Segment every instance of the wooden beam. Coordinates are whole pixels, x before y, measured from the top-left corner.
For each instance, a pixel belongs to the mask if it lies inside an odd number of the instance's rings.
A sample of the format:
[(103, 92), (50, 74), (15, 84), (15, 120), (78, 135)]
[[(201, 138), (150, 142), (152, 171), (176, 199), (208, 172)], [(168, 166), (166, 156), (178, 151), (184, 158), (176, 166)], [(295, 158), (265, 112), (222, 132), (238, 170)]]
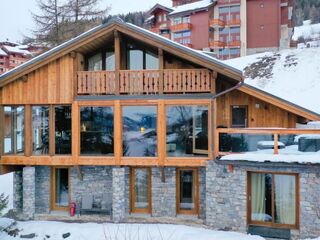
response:
[(50, 156), (54, 156), (55, 154), (55, 109), (53, 105), (50, 105), (49, 108), (49, 154)]
[(274, 135), (274, 154), (279, 154), (279, 136), (276, 132)]
[(25, 105), (25, 125), (24, 123), (25, 129), (24, 127), (25, 133), (25, 142), (24, 140), (25, 147), (24, 152), (25, 150), (25, 155), (26, 157), (31, 156), (33, 150), (32, 147), (32, 141), (33, 143), (32, 134), (32, 109), (31, 105)]
[(166, 126), (165, 128), (166, 120), (165, 107), (164, 100), (160, 100), (158, 104), (158, 112), (157, 125), (158, 131), (157, 129), (158, 136), (157, 134), (158, 146), (158, 158), (159, 164), (160, 166), (164, 166), (165, 162), (166, 150)]
[(4, 148), (4, 106), (0, 105), (0, 127), (1, 125), (0, 130), (0, 159), (3, 154)]
[(160, 47), (158, 50), (159, 66), (159, 94), (163, 94), (164, 86), (164, 60), (163, 51)]
[(80, 151), (80, 109), (78, 104), (79, 103), (75, 101), (72, 105), (72, 147), (72, 163), (76, 165), (77, 163), (78, 165), (78, 159)]
[(117, 99), (114, 103), (114, 150), (115, 164), (119, 166), (121, 165), (121, 158), (123, 154), (122, 145), (122, 117), (120, 101), (118, 100)]
[(119, 32), (116, 30), (114, 30), (114, 38), (115, 62), (115, 94), (118, 95), (120, 94), (120, 73), (121, 55), (121, 50), (120, 39)]

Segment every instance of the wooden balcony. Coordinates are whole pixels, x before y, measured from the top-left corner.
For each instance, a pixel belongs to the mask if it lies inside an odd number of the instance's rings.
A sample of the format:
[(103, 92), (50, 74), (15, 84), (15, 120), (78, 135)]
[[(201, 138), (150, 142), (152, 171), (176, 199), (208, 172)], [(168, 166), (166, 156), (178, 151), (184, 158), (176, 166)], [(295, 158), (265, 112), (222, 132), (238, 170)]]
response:
[(171, 27), (171, 31), (174, 32), (178, 32), (182, 31), (191, 30), (192, 26), (192, 24), (190, 23), (182, 23), (180, 24), (172, 25)]
[(225, 22), (223, 20), (219, 19), (211, 19), (209, 22), (209, 26), (213, 28), (224, 28), (225, 26)]
[(227, 21), (227, 24), (225, 25), (232, 26), (240, 26), (241, 24), (241, 20), (239, 19), (234, 19)]
[(237, 48), (241, 47), (241, 41), (231, 41), (233, 42), (228, 42), (227, 45), (227, 47), (232, 48)]
[(241, 154), (251, 156), (271, 155), (294, 156), (318, 156), (320, 159), (320, 129), (296, 129), (274, 128), (217, 128), (215, 134), (215, 142), (217, 142), (215, 150), (216, 156), (222, 156), (232, 154)]
[(221, 41), (215, 41), (213, 40), (209, 42), (209, 47), (214, 48), (223, 48), (227, 45), (223, 42)]
[[(163, 71), (157, 70), (139, 70), (135, 71), (129, 70), (121, 70), (119, 73), (119, 84), (116, 84), (116, 71), (77, 71), (77, 91), (78, 95), (114, 95), (117, 93), (124, 95), (143, 95), (164, 93), (165, 94), (203, 93), (207, 93), (211, 92), (212, 72), (206, 69), (164, 69)], [(116, 89), (118, 85), (119, 89)]]

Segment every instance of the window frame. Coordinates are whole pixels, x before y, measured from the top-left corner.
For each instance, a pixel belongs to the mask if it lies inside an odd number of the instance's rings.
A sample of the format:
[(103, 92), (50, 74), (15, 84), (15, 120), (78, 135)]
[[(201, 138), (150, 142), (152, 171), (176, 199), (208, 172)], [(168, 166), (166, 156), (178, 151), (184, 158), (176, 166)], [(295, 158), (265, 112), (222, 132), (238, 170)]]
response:
[[(248, 128), (249, 126), (249, 106), (247, 105), (230, 105), (230, 124), (231, 128)], [(233, 125), (233, 110), (235, 107), (240, 108), (245, 108), (246, 110), (246, 121), (245, 126)], [(230, 55), (230, 52), (229, 53)]]
[[(247, 174), (247, 225), (252, 225), (263, 226), (267, 227), (280, 228), (299, 229), (300, 221), (300, 190), (299, 177), (299, 173), (278, 172), (266, 171), (248, 171)], [(274, 176), (276, 175), (285, 175), (294, 176), (295, 178), (295, 197), (296, 195), (295, 203), (296, 215), (295, 224), (286, 224), (276, 223), (275, 220), (274, 207), (275, 209), (275, 202), (274, 195), (275, 183)], [(271, 197), (272, 203), (272, 221), (270, 222), (257, 221), (251, 220), (251, 211), (252, 213), (251, 204), (251, 194), (252, 196), (251, 187), (251, 177), (253, 173), (258, 174), (268, 174), (272, 175), (272, 193)]]

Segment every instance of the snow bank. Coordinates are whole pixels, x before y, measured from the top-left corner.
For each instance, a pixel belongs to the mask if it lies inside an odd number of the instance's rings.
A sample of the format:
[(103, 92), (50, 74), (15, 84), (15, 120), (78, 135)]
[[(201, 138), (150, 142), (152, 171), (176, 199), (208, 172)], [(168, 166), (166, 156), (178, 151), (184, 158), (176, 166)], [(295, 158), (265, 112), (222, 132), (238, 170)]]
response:
[(193, 10), (195, 11), (199, 9), (205, 8), (209, 6), (215, 2), (215, 0), (201, 0), (203, 1), (199, 1), (192, 3), (186, 4), (175, 7), (172, 7), (173, 11), (169, 14), (171, 15), (184, 12)]
[[(159, 224), (110, 224), (82, 223), (84, 224), (76, 223), (48, 222), (44, 221), (30, 221), (28, 222), (18, 222), (18, 228), (23, 230), (20, 234), (27, 234), (34, 233), (38, 236), (33, 240), (41, 240), (46, 239), (46, 235), (50, 236), (50, 239), (62, 239), (62, 234), (67, 233), (72, 233), (68, 239), (68, 240), (91, 239), (126, 240), (128, 239), (133, 240), (180, 240), (256, 240), (261, 240), (264, 238), (233, 232), (219, 231), (215, 231), (202, 228), (191, 227), (179, 225)], [(2, 237), (1, 240), (10, 240), (15, 238), (7, 237)]]
[(297, 105), (314, 112), (320, 114), (320, 80), (320, 48), (309, 48), (307, 49), (283, 50), (283, 51), (272, 53), (270, 52), (242, 57), (224, 61), (226, 63), (233, 67), (243, 71), (245, 78), (245, 83), (251, 86), (269, 93)]
[(311, 24), (311, 22), (312, 21), (308, 20), (303, 22), (305, 23), (301, 26), (295, 27), (294, 29), (294, 33), (292, 37), (292, 40), (296, 41), (300, 38), (309, 39), (316, 39), (320, 37), (320, 23), (316, 24)]
[(9, 196), (9, 201), (7, 209), (6, 208), (3, 212), (3, 214), (7, 212), (9, 210), (13, 208), (13, 173), (7, 173), (9, 174), (0, 175), (0, 194), (3, 193), (6, 195), (4, 196)]
[(12, 225), (15, 221), (13, 219), (5, 218), (0, 218), (0, 232), (4, 230), (5, 229), (6, 229)]

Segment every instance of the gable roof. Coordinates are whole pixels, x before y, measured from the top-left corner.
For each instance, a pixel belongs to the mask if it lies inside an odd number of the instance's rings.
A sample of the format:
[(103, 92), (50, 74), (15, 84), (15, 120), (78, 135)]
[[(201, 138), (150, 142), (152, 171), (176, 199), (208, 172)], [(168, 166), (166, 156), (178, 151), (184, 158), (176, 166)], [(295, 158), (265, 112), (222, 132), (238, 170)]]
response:
[(235, 59), (228, 60), (224, 62), (243, 71), (245, 78), (245, 85), (249, 88), (253, 89), (257, 92), (263, 92), (289, 103), (299, 106), (309, 112), (320, 116), (320, 99), (319, 95), (320, 91), (320, 70), (319, 66), (320, 58), (320, 48), (310, 48), (306, 49), (284, 50), (277, 52), (271, 52), (252, 55)]
[(147, 13), (147, 15), (151, 15), (155, 10), (160, 9), (161, 9), (168, 12), (172, 12), (173, 10), (172, 8), (168, 7), (165, 6), (157, 3), (157, 4), (154, 5)]
[(202, 1), (198, 1), (191, 3), (177, 6), (172, 8), (174, 10), (168, 15), (173, 16), (171, 15), (181, 14), (187, 12), (196, 12), (200, 11), (205, 10), (212, 5), (216, 3), (216, 0), (200, 0)]
[(179, 53), (181, 58), (197, 60), (199, 64), (209, 68), (218, 72), (222, 72), (226, 75), (239, 81), (242, 79), (242, 71), (232, 67), (199, 51), (189, 48), (157, 34), (132, 24), (123, 22), (120, 18), (115, 18), (106, 23), (93, 28), (90, 30), (42, 54), (30, 60), (7, 72), (0, 75), (0, 87), (1, 87), (16, 79), (25, 75), (37, 68), (46, 64), (51, 61), (71, 52), (76, 50), (80, 46), (85, 44), (94, 38), (97, 38), (117, 30), (125, 34), (131, 35), (135, 34), (135, 36), (139, 41), (138, 37), (142, 41), (151, 41), (154, 46), (162, 47), (164, 51), (170, 52), (175, 51)]

